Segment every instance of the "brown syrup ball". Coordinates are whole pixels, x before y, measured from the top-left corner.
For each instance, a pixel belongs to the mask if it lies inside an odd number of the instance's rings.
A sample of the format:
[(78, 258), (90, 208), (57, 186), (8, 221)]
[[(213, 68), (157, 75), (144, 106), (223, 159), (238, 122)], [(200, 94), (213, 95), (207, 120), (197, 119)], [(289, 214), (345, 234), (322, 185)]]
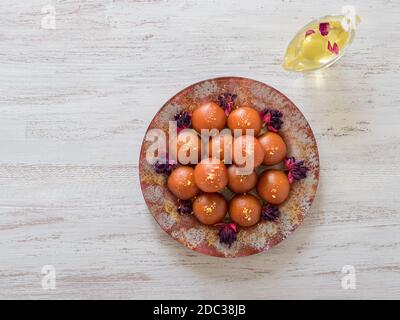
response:
[(214, 224), (220, 221), (225, 217), (227, 210), (227, 203), (225, 199), (221, 194), (217, 193), (204, 193), (195, 198), (193, 205), (193, 210), (194, 214), (199, 221), (204, 224), (209, 225)]
[(243, 135), (247, 134), (245, 129), (250, 129), (254, 130), (254, 135), (257, 136), (260, 131), (262, 126), (262, 122), (259, 114), (254, 108), (243, 106), (232, 111), (229, 116), (227, 122), (229, 127), (232, 131), (237, 129), (241, 130)]
[(250, 164), (253, 169), (261, 165), (264, 159), (265, 155), (264, 149), (262, 147), (257, 138), (249, 135), (244, 135), (235, 138), (233, 145), (233, 162), (237, 165), (242, 167), (248, 165), (250, 160)]
[(226, 121), (226, 116), (224, 111), (219, 105), (214, 102), (210, 102), (204, 104), (197, 108), (193, 111), (191, 120), (193, 128), (200, 133), (202, 129), (214, 129), (221, 130), (225, 127)]
[(192, 198), (199, 193), (200, 189), (196, 186), (194, 176), (194, 168), (187, 166), (182, 166), (175, 169), (169, 176), (167, 181), (167, 185), (170, 191), (178, 198), (183, 200), (187, 200)]
[(243, 227), (249, 227), (255, 225), (259, 221), (261, 214), (261, 204), (259, 199), (253, 195), (249, 194), (243, 195), (237, 195), (230, 201), (229, 206), (229, 213), (230, 217), (234, 222)]
[(228, 188), (232, 191), (236, 193), (245, 193), (250, 191), (256, 186), (257, 182), (257, 175), (255, 171), (253, 171), (249, 174), (243, 174), (243, 169), (234, 165), (228, 166)]
[(263, 148), (265, 152), (265, 155), (263, 163), (265, 165), (273, 165), (278, 163), (282, 161), (285, 157), (287, 152), (287, 148), (285, 142), (279, 134), (272, 132), (268, 132), (259, 137), (258, 139)]
[(267, 170), (260, 175), (257, 186), (257, 192), (266, 202), (277, 205), (283, 203), (287, 198), (289, 194), (290, 188), (290, 184), (287, 176), (285, 172), (278, 170)]
[(197, 163), (200, 158), (201, 154), (201, 140), (198, 134), (195, 130), (191, 129), (185, 129), (178, 133), (176, 137), (172, 141), (170, 147), (170, 158), (182, 164), (193, 164)]
[(207, 192), (217, 192), (223, 189), (227, 185), (228, 181), (228, 177), (227, 170), (225, 166), (219, 159), (213, 158), (207, 158), (202, 160), (199, 164), (197, 164), (194, 170), (194, 177), (196, 184), (202, 191)]
[(232, 135), (228, 134), (222, 134), (214, 136), (210, 139), (207, 146), (209, 154), (209, 157), (213, 158), (217, 158), (224, 162), (229, 163), (233, 162), (232, 161), (232, 149), (233, 139)]

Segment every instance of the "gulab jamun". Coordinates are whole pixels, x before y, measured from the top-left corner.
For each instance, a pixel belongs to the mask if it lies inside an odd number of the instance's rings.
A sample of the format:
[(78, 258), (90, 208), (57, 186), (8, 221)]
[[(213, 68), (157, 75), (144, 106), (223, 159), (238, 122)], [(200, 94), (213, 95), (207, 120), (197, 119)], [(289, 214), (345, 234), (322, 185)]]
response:
[(232, 191), (236, 193), (245, 193), (251, 190), (256, 186), (257, 182), (257, 175), (254, 170), (249, 174), (243, 174), (243, 168), (235, 166), (236, 165), (232, 165), (228, 167), (228, 188)]
[(259, 199), (253, 195), (249, 194), (242, 195), (237, 195), (230, 201), (229, 206), (229, 213), (230, 217), (234, 222), (243, 227), (249, 227), (255, 225), (259, 221), (261, 214), (261, 204)]
[(227, 170), (225, 166), (219, 159), (213, 158), (207, 158), (202, 160), (199, 164), (197, 164), (194, 170), (194, 177), (196, 184), (202, 191), (207, 192), (217, 192), (223, 189), (228, 183), (228, 177)]
[(264, 165), (274, 165), (282, 161), (285, 157), (287, 152), (287, 148), (285, 142), (279, 134), (272, 132), (268, 132), (259, 137), (258, 139), (263, 148), (265, 152), (265, 156), (263, 162)]
[(257, 192), (266, 202), (277, 205), (283, 203), (288, 197), (290, 189), (290, 184), (286, 173), (280, 170), (267, 170), (260, 175), (257, 186)]
[(197, 164), (201, 156), (201, 140), (198, 134), (195, 130), (191, 129), (185, 129), (178, 133), (176, 137), (172, 141), (170, 147), (170, 158), (182, 164)]
[(193, 111), (192, 116), (192, 125), (194, 129), (200, 133), (202, 129), (207, 129), (209, 130), (214, 129), (221, 130), (225, 127), (226, 121), (226, 116), (223, 109), (219, 105), (214, 102), (209, 102), (200, 106)]
[(204, 224), (209, 225), (214, 224), (220, 221), (225, 217), (227, 210), (227, 203), (225, 199), (221, 194), (217, 193), (204, 193), (195, 198), (193, 205), (193, 210), (194, 214), (199, 221)]
[(183, 200), (187, 200), (192, 198), (199, 193), (200, 189), (196, 186), (194, 176), (194, 168), (187, 166), (181, 166), (172, 171), (172, 172), (169, 176), (167, 181), (167, 185), (170, 191), (178, 198)]
[(259, 113), (253, 108), (247, 106), (243, 106), (234, 110), (229, 114), (227, 122), (228, 127), (232, 130), (242, 130), (242, 135), (251, 134), (246, 132), (247, 129), (251, 129), (254, 130), (254, 135), (257, 136), (260, 131), (262, 126), (262, 122)]
[(262, 164), (265, 154), (264, 150), (259, 142), (257, 138), (249, 135), (244, 135), (235, 138), (233, 145), (233, 162), (237, 165), (242, 167), (246, 166), (250, 163), (252, 166), (252, 170)]
[(213, 137), (212, 136), (208, 143), (207, 149), (209, 153), (209, 157), (213, 158), (217, 158), (224, 162), (228, 164), (232, 163), (232, 150), (233, 138), (231, 134), (221, 134)]

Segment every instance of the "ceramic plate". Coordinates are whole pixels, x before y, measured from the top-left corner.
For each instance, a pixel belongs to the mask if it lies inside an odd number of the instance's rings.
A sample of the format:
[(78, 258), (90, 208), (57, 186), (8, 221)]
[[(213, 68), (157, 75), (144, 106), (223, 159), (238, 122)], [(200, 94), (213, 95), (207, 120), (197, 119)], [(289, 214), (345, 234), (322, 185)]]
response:
[(306, 179), (292, 183), (289, 198), (280, 207), (280, 218), (277, 222), (263, 221), (250, 228), (241, 228), (236, 240), (230, 247), (219, 242), (218, 229), (214, 227), (202, 225), (194, 216), (183, 216), (177, 213), (177, 200), (169, 191), (166, 186), (166, 178), (162, 175), (155, 172), (153, 166), (146, 161), (146, 151), (151, 143), (144, 140), (142, 145), (139, 164), (140, 180), (143, 195), (150, 212), (163, 230), (175, 239), (187, 247), (201, 253), (213, 256), (224, 257), (235, 257), (251, 255), (269, 249), (283, 240), (297, 228), (304, 219), (312, 203), (316, 193), (319, 177), (319, 161), (317, 145), (311, 128), (303, 115), (292, 101), (279, 91), (263, 83), (251, 79), (235, 77), (224, 77), (199, 82), (188, 87), (175, 95), (160, 109), (151, 122), (147, 130), (157, 128), (167, 132), (168, 128), (168, 122), (172, 120), (175, 114), (183, 110), (191, 112), (194, 108), (204, 102), (211, 101), (218, 101), (217, 97), (224, 92), (238, 95), (236, 105), (245, 104), (250, 105), (260, 111), (264, 108), (271, 108), (280, 110), (283, 114), (284, 124), (279, 132), (286, 142), (288, 149), (288, 156), (293, 156), (299, 160), (304, 160), (309, 169)]

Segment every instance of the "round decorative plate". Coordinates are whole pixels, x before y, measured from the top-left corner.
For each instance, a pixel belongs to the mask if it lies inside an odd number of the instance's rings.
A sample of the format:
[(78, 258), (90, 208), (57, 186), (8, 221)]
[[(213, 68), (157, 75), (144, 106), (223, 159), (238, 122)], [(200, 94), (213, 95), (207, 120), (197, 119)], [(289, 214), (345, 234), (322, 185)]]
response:
[(259, 111), (265, 108), (277, 109), (283, 113), (283, 126), (279, 132), (286, 142), (288, 149), (288, 156), (303, 160), (309, 169), (306, 179), (292, 183), (289, 198), (280, 207), (280, 218), (276, 221), (261, 221), (253, 227), (241, 228), (237, 235), (237, 239), (230, 247), (220, 242), (217, 228), (201, 224), (193, 215), (180, 215), (177, 211), (177, 199), (171, 194), (166, 185), (166, 179), (163, 175), (156, 173), (152, 165), (146, 161), (146, 151), (152, 143), (144, 139), (141, 150), (139, 164), (140, 182), (144, 198), (151, 213), (162, 229), (178, 241), (191, 249), (208, 255), (222, 257), (233, 257), (246, 256), (267, 250), (283, 240), (297, 228), (305, 217), (312, 203), (316, 193), (319, 177), (319, 161), (317, 145), (312, 131), (306, 119), (293, 102), (277, 90), (263, 83), (251, 79), (236, 77), (223, 77), (199, 82), (188, 87), (175, 95), (160, 109), (151, 122), (147, 130), (154, 129), (160, 129), (167, 133), (169, 121), (173, 120), (175, 114), (183, 110), (191, 112), (196, 106), (209, 101), (218, 101), (218, 96), (222, 93), (228, 93), (237, 94), (236, 105), (249, 104)]

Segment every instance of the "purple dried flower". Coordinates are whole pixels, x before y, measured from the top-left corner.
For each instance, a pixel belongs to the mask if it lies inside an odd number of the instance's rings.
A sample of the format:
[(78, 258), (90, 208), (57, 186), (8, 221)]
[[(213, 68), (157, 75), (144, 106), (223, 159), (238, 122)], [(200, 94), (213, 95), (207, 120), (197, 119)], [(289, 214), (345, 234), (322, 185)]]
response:
[(179, 206), (178, 204), (177, 212), (182, 215), (191, 215), (193, 212), (192, 205), (192, 201), (190, 200), (180, 200), (179, 198), (178, 202)]
[(236, 241), (237, 237), (238, 229), (236, 224), (232, 223), (219, 223), (215, 225), (216, 227), (220, 228), (220, 229), (218, 233), (219, 239), (221, 243), (226, 244), (230, 247)]
[(226, 93), (222, 93), (224, 94), (220, 94), (218, 97), (219, 104), (222, 109), (224, 109), (226, 116), (228, 116), (231, 112), (233, 109), (235, 100), (237, 97), (237, 95), (236, 94)]
[(282, 112), (279, 111), (275, 109), (263, 109), (260, 114), (263, 121), (266, 125), (268, 130), (271, 131), (276, 132), (281, 129), (283, 122), (281, 119), (283, 115)]
[(286, 167), (288, 170), (288, 178), (290, 183), (292, 183), (296, 180), (300, 180), (306, 178), (308, 169), (309, 168), (304, 165), (304, 160), (298, 161), (296, 161), (295, 157), (288, 157), (290, 158), (286, 158), (284, 162)]
[(191, 115), (189, 112), (185, 111), (181, 111), (174, 116), (174, 120), (177, 122), (177, 126), (178, 132), (191, 126)]
[(267, 203), (262, 207), (261, 218), (263, 220), (273, 221), (277, 221), (280, 214), (280, 212), (278, 206), (275, 206)]
[(171, 160), (168, 159), (168, 156), (167, 158), (162, 160), (163, 159), (157, 160), (154, 164), (154, 168), (156, 172), (156, 173), (163, 174), (167, 176), (169, 176), (172, 172), (177, 166), (177, 164)]

